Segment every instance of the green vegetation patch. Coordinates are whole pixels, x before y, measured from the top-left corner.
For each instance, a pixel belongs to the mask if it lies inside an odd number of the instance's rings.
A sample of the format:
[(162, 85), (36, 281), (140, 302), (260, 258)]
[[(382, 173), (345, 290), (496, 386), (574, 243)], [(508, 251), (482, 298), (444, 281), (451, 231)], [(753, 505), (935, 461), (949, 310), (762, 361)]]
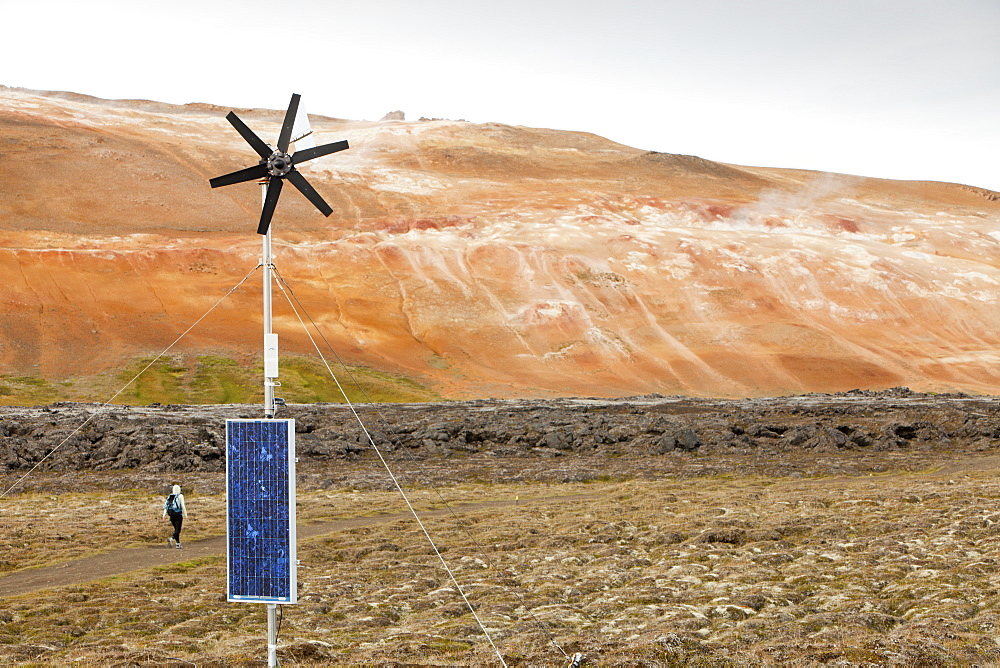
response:
[[(242, 362), (220, 355), (147, 357), (134, 360), (118, 371), (90, 377), (53, 380), (30, 376), (0, 376), (0, 405), (42, 405), (59, 401), (106, 402), (131, 405), (168, 404), (239, 404), (260, 402), (263, 398), (263, 365), (260, 359)], [(301, 356), (288, 356), (282, 360), (279, 380), (281, 384), (275, 393), (290, 403), (344, 403), (346, 394), (351, 402), (419, 402), (440, 400), (439, 395), (409, 378), (362, 367), (331, 365), (336, 381), (320, 359)]]
[(0, 375), (0, 405), (37, 405), (46, 404), (58, 400), (61, 388), (54, 386), (47, 380), (40, 377), (5, 375)]
[(247, 403), (258, 401), (262, 395), (261, 389), (248, 372), (249, 370), (239, 366), (234, 359), (216, 356), (200, 356), (196, 360), (192, 370), (192, 378), (190, 384), (190, 393), (193, 399), (186, 403), (209, 404)]
[(362, 367), (331, 366), (339, 385), (321, 361), (303, 357), (292, 357), (283, 363), (280, 370), (282, 385), (278, 393), (290, 403), (303, 403), (322, 402), (343, 403), (345, 393), (351, 402), (371, 401), (376, 402), (418, 402), (439, 400), (440, 396), (410, 379)]
[[(142, 405), (154, 402), (165, 403), (185, 403), (183, 399), (185, 394), (182, 388), (187, 370), (180, 359), (162, 358), (155, 360), (151, 358), (144, 358), (130, 364), (118, 374), (116, 379), (122, 383), (132, 382), (119, 396), (115, 403), (124, 403), (134, 405)], [(92, 400), (100, 400), (97, 396)]]

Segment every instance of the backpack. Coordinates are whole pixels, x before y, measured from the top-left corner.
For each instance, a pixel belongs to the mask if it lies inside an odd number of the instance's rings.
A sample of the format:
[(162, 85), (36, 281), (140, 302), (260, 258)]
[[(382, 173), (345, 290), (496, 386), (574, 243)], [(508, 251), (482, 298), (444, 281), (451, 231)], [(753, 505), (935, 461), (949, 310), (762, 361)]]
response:
[(168, 512), (173, 513), (177, 513), (181, 512), (180, 505), (176, 494), (169, 494), (166, 500), (165, 508)]

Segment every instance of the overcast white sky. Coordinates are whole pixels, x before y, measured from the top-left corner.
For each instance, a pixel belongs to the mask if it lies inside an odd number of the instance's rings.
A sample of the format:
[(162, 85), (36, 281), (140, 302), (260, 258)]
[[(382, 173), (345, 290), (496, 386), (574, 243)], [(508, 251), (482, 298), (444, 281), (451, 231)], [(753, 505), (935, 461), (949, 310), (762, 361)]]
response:
[(615, 0), (514, 0), (483, 2), (475, 0), (171, 0), (3, 1), (4, 53), (0, 84), (40, 90), (65, 90), (107, 98), (142, 98), (174, 103), (209, 102), (226, 106), (285, 107), (292, 92), (300, 92), (309, 113), (372, 121), (397, 108), (413, 119), (425, 116), (592, 132), (638, 148), (693, 155), (736, 164), (802, 168), (888, 178), (952, 181), (1000, 190), (1000, 7), (998, 0)]

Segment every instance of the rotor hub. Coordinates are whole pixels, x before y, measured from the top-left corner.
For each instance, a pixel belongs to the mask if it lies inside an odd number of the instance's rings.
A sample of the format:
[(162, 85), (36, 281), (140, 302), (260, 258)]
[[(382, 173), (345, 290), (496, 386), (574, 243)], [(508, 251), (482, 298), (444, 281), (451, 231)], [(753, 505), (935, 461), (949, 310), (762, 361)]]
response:
[(293, 165), (291, 156), (276, 149), (267, 160), (267, 165), (268, 173), (272, 176), (281, 177), (287, 175), (291, 170)]

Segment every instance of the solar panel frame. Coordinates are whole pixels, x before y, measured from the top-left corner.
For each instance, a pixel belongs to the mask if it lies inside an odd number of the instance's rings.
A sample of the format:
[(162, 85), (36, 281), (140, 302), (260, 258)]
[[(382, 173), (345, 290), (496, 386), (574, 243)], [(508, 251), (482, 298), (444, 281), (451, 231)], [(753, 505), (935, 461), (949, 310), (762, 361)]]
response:
[(231, 602), (252, 602), (274, 604), (293, 604), (297, 602), (297, 558), (294, 420), (257, 419), (226, 420), (227, 560), (227, 600)]

